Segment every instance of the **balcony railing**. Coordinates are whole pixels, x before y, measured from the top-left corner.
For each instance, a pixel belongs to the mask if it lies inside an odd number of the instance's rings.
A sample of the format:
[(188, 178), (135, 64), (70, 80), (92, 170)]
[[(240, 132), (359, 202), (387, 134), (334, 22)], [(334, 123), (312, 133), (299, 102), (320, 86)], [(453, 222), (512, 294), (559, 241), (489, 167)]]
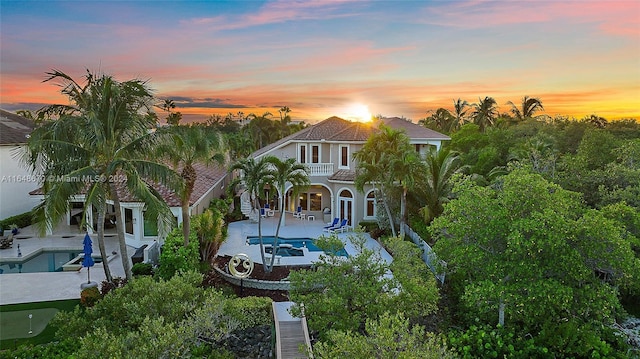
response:
[(309, 171), (310, 176), (326, 176), (330, 175), (334, 173), (334, 168), (333, 163), (306, 163), (305, 165), (309, 168), (310, 172)]

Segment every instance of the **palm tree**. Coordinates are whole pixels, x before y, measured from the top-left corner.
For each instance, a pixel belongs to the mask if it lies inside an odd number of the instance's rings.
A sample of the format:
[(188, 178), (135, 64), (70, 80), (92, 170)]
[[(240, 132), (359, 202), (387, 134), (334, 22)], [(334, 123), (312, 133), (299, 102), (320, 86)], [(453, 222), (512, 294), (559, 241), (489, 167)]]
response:
[[(260, 206), (259, 201), (264, 194), (263, 189), (273, 175), (273, 171), (270, 170), (270, 165), (264, 156), (259, 159), (249, 158), (242, 159), (232, 165), (229, 170), (238, 170), (242, 172), (240, 177), (234, 180), (231, 184), (232, 188), (240, 183), (244, 184), (245, 190), (249, 192), (252, 208), (252, 212), (257, 210)], [(264, 245), (262, 237), (261, 224), (261, 216), (258, 214), (258, 234), (260, 246), (261, 257), (264, 270), (267, 271), (267, 265), (265, 262), (264, 249)]]
[(370, 183), (374, 186), (380, 186), (376, 193), (381, 195), (381, 199), (388, 217), (393, 236), (396, 235), (394, 220), (389, 207), (388, 200), (389, 193), (397, 177), (392, 175), (394, 161), (402, 157), (409, 142), (405, 133), (382, 124), (381, 125), (378, 132), (369, 137), (361, 149), (353, 154), (353, 158), (358, 162), (356, 170), (356, 176), (354, 184), (359, 191), (362, 192), (365, 184)]
[(459, 98), (456, 100), (454, 100), (454, 111), (452, 114), (456, 120), (456, 124), (454, 129), (457, 129), (464, 124), (467, 120), (467, 115), (469, 104), (466, 100), (463, 100)]
[(426, 158), (426, 171), (424, 179), (424, 184), (418, 187), (423, 191), (426, 199), (426, 204), (421, 210), (427, 224), (442, 213), (444, 209), (444, 205), (449, 199), (452, 185), (451, 180), (452, 176), (461, 170), (461, 162), (459, 157), (456, 153), (445, 148), (443, 148), (438, 151), (435, 147), (431, 147)]
[(218, 132), (204, 126), (173, 126), (161, 132), (171, 135), (171, 140), (161, 144), (157, 147), (158, 156), (166, 159), (172, 164), (174, 169), (182, 168), (180, 175), (184, 182), (184, 186), (181, 189), (180, 194), (184, 243), (185, 247), (189, 245), (190, 223), (190, 199), (193, 192), (197, 177), (197, 173), (194, 167), (195, 163), (203, 163), (208, 164), (214, 161), (222, 165), (226, 162), (226, 154), (223, 152), (225, 147), (222, 135)]
[[(59, 119), (46, 121), (32, 132), (24, 159), (35, 172), (44, 175), (43, 189), (45, 198), (36, 211), (43, 231), (54, 226), (66, 215), (71, 197), (86, 191), (85, 208), (97, 207), (99, 220), (98, 226), (98, 240), (102, 257), (106, 258), (103, 234), (107, 200), (111, 200), (115, 206), (116, 224), (122, 262), (127, 279), (131, 279), (131, 266), (124, 234), (124, 223), (120, 202), (120, 194), (125, 190), (135, 197), (145, 202), (148, 215), (156, 216), (163, 226), (170, 226), (173, 216), (160, 194), (147, 184), (145, 180), (179, 187), (179, 179), (171, 169), (147, 158), (156, 140), (156, 134), (148, 129), (155, 127), (155, 117), (150, 115), (152, 94), (144, 81), (136, 80), (118, 82), (108, 75), (96, 76), (87, 70), (83, 86), (64, 73), (54, 70), (45, 81), (58, 80), (62, 82), (62, 94), (68, 96), (71, 104), (67, 105), (51, 105), (41, 109), (41, 113), (60, 113)], [(111, 275), (105, 262), (105, 274), (110, 281)]]
[(391, 171), (387, 174), (394, 183), (398, 183), (401, 188), (400, 221), (400, 238), (404, 240), (405, 232), (407, 197), (408, 191), (414, 188), (417, 179), (424, 171), (424, 165), (418, 153), (410, 144), (407, 136), (405, 136), (407, 140), (402, 142), (396, 151), (383, 154), (381, 162), (388, 162), (388, 167)]
[(274, 250), (267, 272), (271, 272), (275, 258), (276, 242), (279, 235), (280, 228), (285, 225), (285, 202), (284, 204), (285, 191), (287, 183), (293, 184), (294, 196), (295, 198), (298, 192), (310, 184), (309, 175), (309, 169), (303, 164), (299, 163), (293, 158), (288, 158), (283, 161), (274, 156), (268, 156), (264, 159), (272, 165), (272, 170), (267, 181), (275, 186), (279, 193), (279, 202), (280, 215), (278, 224), (276, 228), (273, 250)]
[(450, 133), (454, 129), (456, 125), (455, 121), (456, 121), (455, 117), (446, 109), (442, 108), (438, 108), (432, 115), (424, 119), (419, 121), (419, 124), (425, 127), (429, 128), (446, 133)]
[(494, 124), (495, 120), (498, 116), (497, 105), (496, 100), (488, 96), (483, 99), (479, 99), (479, 102), (473, 105), (474, 110), (472, 114), (473, 122), (479, 126), (481, 132), (484, 132), (485, 128)]
[(519, 109), (513, 102), (509, 101), (507, 102), (511, 107), (510, 111), (513, 115), (516, 120), (521, 121), (531, 118), (535, 118), (534, 114), (539, 111), (544, 110), (541, 100), (538, 98), (532, 98), (528, 96), (524, 96), (522, 100), (521, 106)]

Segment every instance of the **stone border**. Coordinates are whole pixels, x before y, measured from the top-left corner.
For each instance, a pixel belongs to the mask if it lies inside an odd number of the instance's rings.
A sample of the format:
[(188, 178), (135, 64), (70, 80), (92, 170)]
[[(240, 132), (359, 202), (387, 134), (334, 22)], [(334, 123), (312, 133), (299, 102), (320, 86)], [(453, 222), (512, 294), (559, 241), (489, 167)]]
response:
[[(256, 279), (247, 278), (242, 280), (243, 287), (264, 290), (272, 290), (289, 291), (291, 287), (291, 282), (287, 280), (273, 281), (260, 280)], [(212, 267), (228, 282), (237, 286), (240, 286), (241, 280), (225, 272), (216, 266)]]

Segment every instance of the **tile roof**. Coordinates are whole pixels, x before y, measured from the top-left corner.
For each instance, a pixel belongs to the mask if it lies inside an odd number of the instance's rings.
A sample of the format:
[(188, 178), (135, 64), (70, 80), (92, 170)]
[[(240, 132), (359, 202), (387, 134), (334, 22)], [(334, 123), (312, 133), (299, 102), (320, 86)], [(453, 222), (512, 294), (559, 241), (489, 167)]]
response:
[(383, 118), (382, 120), (386, 125), (395, 129), (404, 129), (409, 137), (409, 138), (414, 139), (425, 139), (446, 140), (450, 140), (450, 137), (435, 131), (419, 125), (405, 119), (396, 117), (390, 118)]
[(35, 126), (33, 121), (31, 120), (8, 111), (0, 109), (0, 145), (8, 145), (25, 144), (29, 135), (33, 130)]
[[(378, 122), (353, 122), (334, 116), (305, 128), (295, 133), (281, 139), (254, 152), (251, 156), (256, 157), (265, 154), (271, 150), (291, 141), (318, 141), (323, 140), (327, 141), (350, 142), (365, 142), (371, 134), (378, 130)], [(381, 121), (392, 128), (404, 130), (410, 139), (415, 140), (451, 140), (448, 136), (426, 128), (401, 118), (393, 117), (395, 118), (383, 118)]]
[[(197, 162), (194, 166), (197, 176), (193, 192), (190, 198), (190, 205), (193, 205), (226, 176), (227, 172), (226, 168), (216, 165), (207, 165)], [(161, 184), (148, 182), (154, 189), (160, 193), (164, 201), (171, 207), (180, 207), (180, 197), (171, 189)], [(121, 181), (116, 183), (116, 188), (121, 202), (143, 202), (136, 198), (126, 189), (125, 181)], [(31, 195), (43, 195), (44, 193), (41, 187), (29, 193)]]
[(334, 173), (330, 176), (328, 178), (329, 181), (344, 181), (351, 182), (355, 181), (356, 175), (355, 171), (351, 170), (346, 170), (342, 169), (344, 170), (339, 170)]

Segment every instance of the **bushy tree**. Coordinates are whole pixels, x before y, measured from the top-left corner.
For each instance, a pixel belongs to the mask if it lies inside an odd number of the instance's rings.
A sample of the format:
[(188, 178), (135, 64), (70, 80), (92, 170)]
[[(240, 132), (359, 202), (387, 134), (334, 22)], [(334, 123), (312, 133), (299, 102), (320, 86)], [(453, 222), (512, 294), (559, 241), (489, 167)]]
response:
[[(349, 236), (358, 253), (347, 258), (330, 254), (322, 256), (319, 262), (315, 264), (314, 269), (291, 272), (292, 288), (290, 292), (291, 299), (297, 303), (304, 303), (304, 309), (310, 328), (320, 332), (321, 337), (325, 337), (329, 330), (363, 332), (366, 320), (376, 318), (386, 312), (396, 313), (406, 307), (411, 307), (408, 314), (414, 319), (431, 314), (435, 311), (438, 298), (435, 282), (425, 268), (418, 269), (418, 275), (412, 277), (405, 263), (399, 263), (391, 266), (381, 259), (378, 253), (366, 248), (364, 239), (360, 234)], [(343, 246), (335, 236), (319, 239), (319, 246), (329, 253), (337, 246)], [(398, 246), (398, 253), (406, 253), (406, 249)], [(391, 269), (396, 269), (399, 276), (392, 275)], [(300, 313), (300, 307), (294, 307), (294, 313)]]
[(447, 349), (446, 345), (434, 335), (425, 333), (424, 329), (420, 326), (411, 326), (408, 319), (399, 314), (392, 315), (384, 312), (378, 319), (368, 319), (365, 326), (365, 334), (355, 332), (329, 331), (327, 342), (320, 342), (314, 346), (314, 356), (318, 358), (337, 359), (386, 358), (418, 359), (457, 358), (457, 354)]
[(190, 232), (191, 239), (186, 247), (184, 244), (183, 235), (180, 228), (176, 228), (166, 237), (161, 251), (157, 273), (160, 278), (167, 280), (179, 272), (198, 271), (200, 259), (199, 250), (199, 241), (196, 232)]
[(596, 336), (603, 330), (602, 324), (611, 324), (620, 312), (620, 306), (615, 286), (609, 284), (637, 283), (640, 265), (631, 248), (627, 232), (616, 223), (597, 211), (583, 208), (578, 194), (567, 191), (535, 174), (520, 170), (515, 170), (490, 187), (480, 187), (468, 181), (459, 183), (454, 190), (457, 197), (446, 206), (444, 214), (432, 223), (433, 236), (437, 242), (434, 248), (440, 257), (448, 263), (448, 275), (460, 304), (461, 317), (470, 321), (476, 318), (482, 323), (504, 322), (507, 327), (513, 326), (524, 333), (541, 333), (570, 322), (584, 330), (592, 330)]

